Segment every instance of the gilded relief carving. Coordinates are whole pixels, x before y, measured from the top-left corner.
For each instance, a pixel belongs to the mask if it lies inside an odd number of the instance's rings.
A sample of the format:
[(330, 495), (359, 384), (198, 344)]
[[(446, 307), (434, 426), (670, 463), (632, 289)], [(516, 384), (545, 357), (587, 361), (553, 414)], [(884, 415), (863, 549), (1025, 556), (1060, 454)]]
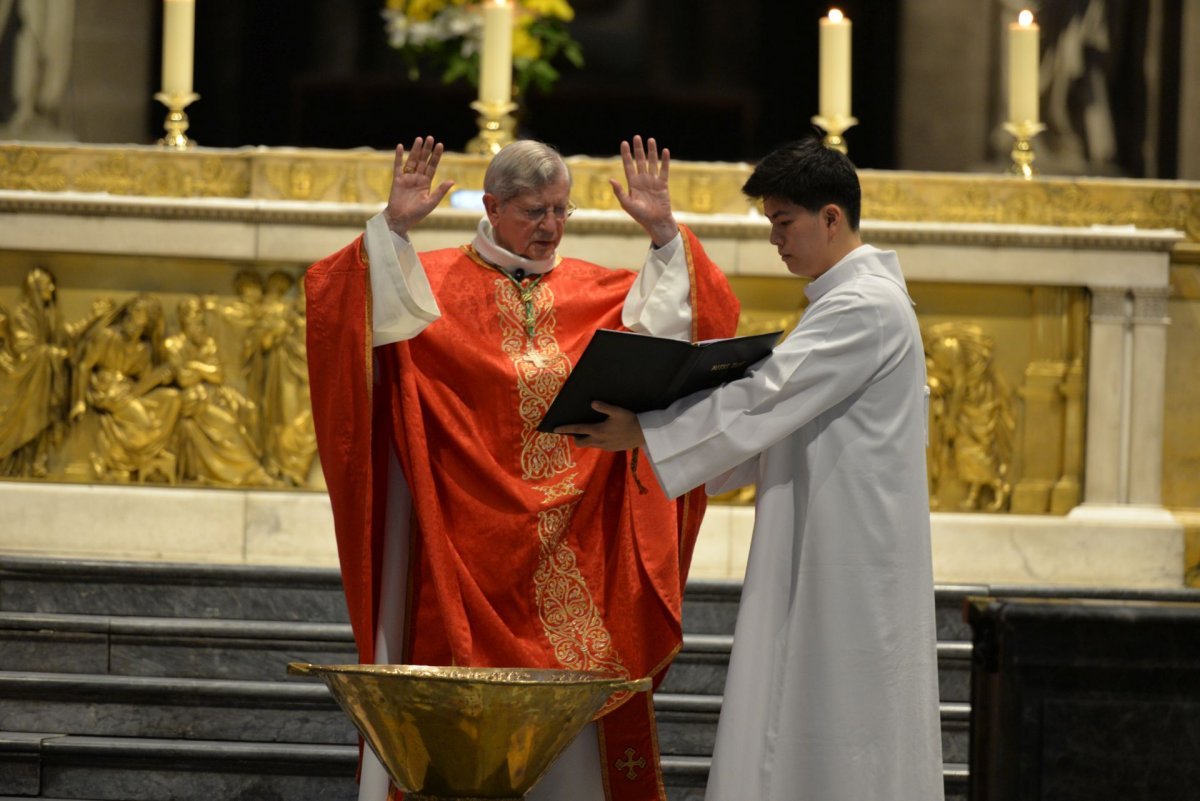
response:
[(172, 483), (175, 479), (176, 454), (168, 447), (181, 411), (180, 391), (171, 385), (172, 371), (165, 359), (165, 320), (161, 303), (152, 296), (142, 294), (117, 308), (82, 342), (81, 355), (72, 372), (72, 401), (68, 419), (69, 424), (66, 472), (99, 481), (136, 482), (154, 481)]
[(237, 296), (223, 303), (213, 296), (184, 298), (170, 322), (159, 297), (143, 293), (120, 303), (104, 297), (94, 298), (89, 316), (64, 323), (58, 310), (54, 276), (37, 267), (26, 274), (20, 298), (11, 311), (0, 307), (0, 476), (126, 483), (151, 483), (266, 487), (307, 485), (316, 453), (308, 390), (304, 334), (304, 301), (291, 274), (277, 270), (264, 280), (248, 270), (236, 276)]
[(927, 381), (930, 392), (928, 464), (931, 508), (935, 509), (996, 512), (1008, 509), (1012, 486), (1010, 482), (1015, 424), (1012, 396), (1004, 380), (994, 366), (994, 343), (977, 324), (958, 322), (948, 322), (931, 326), (923, 335), (926, 355)]
[[(1005, 512), (1065, 514), (1081, 502), (1086, 394), (1085, 358), (1088, 309), (1087, 293), (1076, 289), (1046, 288), (1033, 291), (1026, 300), (1009, 301), (1002, 314), (1019, 314), (1021, 322), (1003, 322), (997, 330), (990, 319), (955, 319), (969, 295), (932, 289), (921, 305), (930, 315), (921, 319), (930, 397), (928, 465), (931, 509), (946, 511)], [(770, 308), (771, 299), (763, 287), (738, 284), (739, 294), (753, 299), (754, 307), (743, 307), (738, 334), (749, 334), (775, 330), (790, 331), (800, 319), (802, 309)], [(741, 505), (753, 504), (756, 492), (753, 486), (714, 497), (714, 502)], [(1020, 359), (1026, 345), (1030, 348), (1028, 362)]]
[(7, 410), (0, 418), (0, 474), (10, 475), (20, 472), (41, 478), (49, 473), (47, 465), (50, 450), (61, 436), (61, 425), (66, 403), (66, 373), (64, 365), (70, 344), (65, 329), (60, 325), (56, 299), (56, 283), (48, 271), (38, 268), (28, 272), (22, 287), (21, 299), (11, 314), (0, 306), (0, 409)]
[(215, 338), (209, 332), (204, 301), (197, 296), (181, 302), (177, 311), (181, 332), (165, 339), (166, 358), (171, 367), (174, 380), (180, 389), (181, 409), (173, 444), (177, 457), (177, 474), (180, 481), (219, 486), (269, 485), (273, 483), (260, 463), (261, 455), (252, 433), (255, 427), (255, 409), (242, 394), (225, 383), (225, 370)]

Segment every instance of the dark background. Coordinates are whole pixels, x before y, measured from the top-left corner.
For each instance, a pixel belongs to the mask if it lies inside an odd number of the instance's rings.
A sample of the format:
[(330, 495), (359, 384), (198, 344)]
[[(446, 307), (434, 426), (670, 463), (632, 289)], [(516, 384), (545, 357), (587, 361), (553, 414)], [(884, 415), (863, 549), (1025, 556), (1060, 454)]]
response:
[[(830, 0), (571, 0), (577, 14), (569, 29), (582, 46), (586, 63), (582, 71), (562, 64), (562, 77), (549, 94), (534, 93), (522, 99), (518, 135), (549, 141), (567, 155), (614, 156), (621, 141), (637, 133), (655, 137), (677, 157), (690, 161), (755, 161), (775, 146), (810, 131), (818, 94), (818, 21), (830, 8)], [(388, 45), (379, 0), (203, 0), (197, 7), (195, 89), (204, 98), (221, 100), (190, 106), (191, 135), (212, 148), (254, 145), (388, 150), (419, 135), (430, 134), (461, 151), (476, 132), (474, 89), (467, 84), (444, 85), (435, 73), (410, 81), (403, 57)], [(1114, 163), (1087, 164), (1087, 173), (1145, 177), (1143, 138), (1147, 131), (1145, 53), (1156, 52), (1162, 89), (1156, 128), (1157, 177), (1176, 177), (1178, 148), (1181, 0), (1163, 0), (1162, 41), (1147, 42), (1148, 5), (1140, 0), (1108, 0), (1105, 10), (1110, 52), (1085, 54), (1104, 75), (1119, 152)], [(854, 22), (853, 109), (860, 122), (845, 134), (857, 166), (897, 170), (897, 99), (899, 95), (902, 0), (839, 0), (838, 4)], [(1043, 45), (1089, 7), (1090, 0), (1040, 0)], [(1087, 79), (1074, 84), (1070, 101), (1080, 123), (1090, 100)], [(152, 100), (148, 140), (160, 135), (161, 108)], [(147, 85), (158, 85), (158, 53)], [(1008, 142), (1003, 151), (993, 148), (992, 156), (1006, 161)], [(984, 6), (980, 12), (1001, 15), (999, 6)]]
[[(828, 11), (829, 3), (804, 0), (573, 0), (576, 16), (569, 31), (583, 46), (585, 69), (562, 66), (562, 77), (549, 94), (533, 94), (522, 102), (519, 134), (548, 141), (567, 154), (610, 156), (633, 133), (653, 136), (685, 160), (751, 160), (810, 129), (817, 106), (817, 20)], [(475, 113), (468, 107), (476, 93), (467, 83), (445, 86), (435, 74), (410, 82), (401, 56), (388, 45), (380, 12), (383, 0), (205, 0), (197, 5), (196, 40), (207, 44), (196, 49), (195, 90), (204, 98), (223, 98), (221, 103), (198, 103), (188, 110), (193, 134), (208, 147), (255, 145), (389, 149), (420, 134), (433, 134), (457, 151), (476, 133)], [(854, 107), (861, 124), (846, 136), (860, 167), (893, 167), (896, 83), (896, 3), (851, 1), (839, 5), (854, 22)]]

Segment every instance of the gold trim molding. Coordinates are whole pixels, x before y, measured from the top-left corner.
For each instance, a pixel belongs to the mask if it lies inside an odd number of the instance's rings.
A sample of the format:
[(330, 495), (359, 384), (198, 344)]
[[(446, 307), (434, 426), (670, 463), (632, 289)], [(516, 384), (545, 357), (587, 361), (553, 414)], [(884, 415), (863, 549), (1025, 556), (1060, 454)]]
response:
[[(372, 205), (384, 202), (390, 181), (393, 154), (381, 151), (268, 148), (221, 149), (199, 148), (178, 152), (143, 146), (62, 145), (11, 142), (0, 144), (0, 189), (48, 192), (103, 193), (119, 196), (170, 198), (216, 198)], [(1030, 182), (1003, 175), (863, 170), (861, 174), (864, 192), (863, 215), (868, 221), (983, 223), (1087, 228), (1093, 226), (1135, 226), (1140, 229), (1177, 229), (1185, 234), (1184, 252), (1200, 245), (1200, 182), (1040, 177)], [(674, 162), (671, 167), (678, 210), (702, 215), (746, 215), (751, 208), (739, 190), (752, 168), (744, 163)], [(587, 209), (613, 210), (617, 208), (607, 180), (621, 177), (620, 159), (571, 157), (577, 203)], [(441, 173), (460, 189), (480, 189), (487, 158), (450, 152), (443, 157)], [(345, 210), (361, 221), (361, 212)], [(191, 204), (188, 214), (194, 217), (198, 210)]]
[[(191, 222), (228, 222), (298, 226), (358, 228), (381, 208), (379, 204), (264, 199), (147, 197), (68, 192), (23, 191), (0, 188), (0, 213), (139, 219), (184, 220)], [(1180, 244), (1180, 234), (1170, 230), (1059, 228), (1044, 226), (1004, 226), (988, 223), (956, 222), (947, 223), (863, 220), (863, 234), (881, 246), (914, 245), (960, 246), (995, 248), (1064, 248), (1075, 250), (1170, 252)], [(680, 211), (679, 219), (703, 237), (757, 242), (764, 239), (768, 222), (759, 214), (701, 214)], [(582, 209), (571, 218), (570, 235), (641, 236), (641, 228), (624, 213), (613, 210)], [(479, 211), (441, 207), (422, 226), (424, 230), (472, 231), (478, 223)]]

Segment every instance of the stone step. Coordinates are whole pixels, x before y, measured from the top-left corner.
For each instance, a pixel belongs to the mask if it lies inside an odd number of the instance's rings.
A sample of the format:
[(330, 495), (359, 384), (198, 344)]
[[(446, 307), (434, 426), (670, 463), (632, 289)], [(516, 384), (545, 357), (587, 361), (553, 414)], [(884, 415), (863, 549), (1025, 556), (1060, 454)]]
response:
[(347, 745), (356, 741), (353, 726), (333, 700), (324, 684), (110, 676), (78, 674), (0, 672), (0, 729), (10, 731), (54, 732), (101, 737), (153, 738)]
[(687, 584), (682, 607), (683, 624), (686, 632), (701, 635), (713, 634), (720, 635), (728, 635), (733, 633), (742, 586), (740, 581), (709, 579), (690, 579)]
[[(0, 776), (8, 778), (3, 790), (16, 796), (0, 796), (0, 800), (37, 798), (46, 801), (255, 801), (270, 799), (321, 799), (325, 801), (353, 801), (358, 796), (354, 779), (358, 753), (356, 746), (209, 742), (161, 739), (137, 739), (68, 735), (0, 732)], [(701, 801), (711, 761), (708, 757), (664, 756), (662, 766), (669, 801)], [(947, 764), (943, 771), (947, 801), (966, 801), (967, 765)]]
[(14, 612), (0, 612), (0, 670), (225, 679), (313, 681), (287, 674), (286, 665), (294, 661), (318, 664), (341, 664), (358, 662), (349, 624), (284, 621), (228, 620)]
[[(55, 731), (71, 735), (324, 744), (352, 744), (357, 738), (352, 725), (322, 684), (109, 676), (52, 673), (0, 672), (0, 729), (12, 731)], [(655, 708), (665, 721), (658, 734), (662, 753), (709, 753), (720, 705), (720, 697), (660, 694), (655, 696)], [(709, 752), (695, 752), (695, 742), (708, 743)]]
[[(293, 661), (327, 664), (354, 663), (357, 659), (349, 624), (60, 614), (33, 612), (0, 612), (0, 670), (269, 681), (302, 680), (287, 674), (286, 665)], [(683, 646), (659, 689), (666, 693), (722, 694), (733, 640), (731, 635), (685, 634)], [(940, 694), (944, 701), (969, 701), (970, 642), (947, 642), (938, 644)]]
[[(660, 742), (670, 743), (670, 753), (693, 756), (710, 756), (713, 751), (718, 718), (723, 700), (718, 696), (680, 695), (658, 693), (655, 697), (655, 706)], [(953, 703), (941, 702), (940, 707), (943, 759), (947, 763), (967, 762), (969, 750), (970, 705), (966, 703)], [(664, 753), (668, 752), (664, 745)]]
[[(14, 612), (287, 621), (315, 623), (344, 623), (348, 621), (337, 569), (266, 566), (187, 564), (98, 560), (73, 560), (0, 555), (0, 610)], [(727, 635), (733, 632), (741, 590), (740, 580), (694, 579), (688, 582), (683, 603), (684, 631), (699, 635)], [(987, 595), (990, 588), (948, 585), (935, 588), (939, 639), (950, 641), (970, 640), (970, 631), (962, 616), (962, 601), (969, 595)]]
[(359, 750), (353, 745), (328, 745), (231, 742), (45, 734), (20, 735), (0, 732), (0, 776), (10, 777), (4, 791), (26, 797), (49, 799), (103, 801), (250, 801), (254, 799), (321, 799), (325, 801), (354, 801), (358, 795), (354, 778)]
[(344, 623), (348, 620), (339, 574), (336, 569), (288, 567), (73, 560), (0, 556), (0, 611), (227, 619), (278, 620), (303, 622)]
[[(355, 729), (322, 684), (112, 676), (54, 673), (0, 672), (0, 729), (17, 732), (56, 731), (64, 734), (109, 737), (324, 744), (350, 744), (356, 741)], [(722, 701), (719, 695), (659, 693), (654, 697), (660, 747), (663, 754), (704, 756), (711, 755)], [(968, 704), (942, 703), (943, 747), (949, 762), (966, 753), (969, 717)]]

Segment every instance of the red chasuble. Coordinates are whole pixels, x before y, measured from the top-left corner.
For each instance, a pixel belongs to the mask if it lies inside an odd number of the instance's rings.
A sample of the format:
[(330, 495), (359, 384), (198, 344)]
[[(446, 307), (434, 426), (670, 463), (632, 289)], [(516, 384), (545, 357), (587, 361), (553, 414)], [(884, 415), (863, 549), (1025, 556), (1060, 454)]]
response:
[[(318, 444), (333, 509), (344, 587), (361, 662), (373, 663), (381, 578), (388, 447), (395, 451), (413, 497), (404, 661), (415, 664), (599, 670), (660, 681), (681, 643), (681, 602), (687, 570), (706, 500), (701, 489), (674, 501), (665, 497), (650, 469), (629, 454), (577, 448), (569, 437), (537, 432), (537, 425), (596, 328), (621, 329), (621, 306), (637, 274), (566, 258), (544, 277), (527, 276), (521, 285), (479, 259), (470, 248), (422, 253), (421, 260), (443, 316), (413, 339), (372, 350), (366, 251), (362, 239), (313, 266), (306, 273), (308, 359)], [(600, 721), (601, 755), (608, 797), (616, 801), (664, 799), (650, 692), (614, 700)], [(693, 233), (682, 228), (690, 276), (693, 340), (730, 336), (735, 331), (739, 305), (721, 271), (706, 257)]]

